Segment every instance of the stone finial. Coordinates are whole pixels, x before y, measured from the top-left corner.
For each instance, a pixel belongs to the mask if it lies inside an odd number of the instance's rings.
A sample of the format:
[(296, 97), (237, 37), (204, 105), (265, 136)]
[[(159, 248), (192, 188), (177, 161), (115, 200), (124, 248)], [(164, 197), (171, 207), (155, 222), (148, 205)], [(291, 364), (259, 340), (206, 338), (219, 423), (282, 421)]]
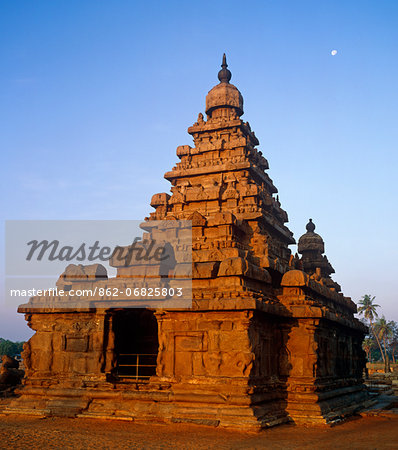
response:
[(314, 232), (314, 231), (316, 227), (314, 223), (313, 224), (312, 219), (309, 219), (309, 221), (307, 225), (306, 224), (306, 228), (307, 232)]
[[(228, 117), (232, 120), (236, 119), (236, 116), (240, 117), (243, 113), (243, 99), (241, 94), (235, 86), (229, 82), (231, 78), (231, 72), (226, 68), (228, 67), (225, 54), (224, 53), (221, 68), (218, 75), (220, 82), (210, 90), (206, 98), (206, 107), (205, 112), (209, 118), (213, 118)], [(214, 110), (218, 110), (214, 115), (213, 114)]]
[(221, 64), (222, 69), (219, 71), (218, 75), (218, 79), (219, 79), (221, 83), (229, 83), (230, 79), (231, 80), (232, 73), (227, 69), (228, 65), (226, 61), (226, 56), (224, 52), (223, 56), (222, 65)]

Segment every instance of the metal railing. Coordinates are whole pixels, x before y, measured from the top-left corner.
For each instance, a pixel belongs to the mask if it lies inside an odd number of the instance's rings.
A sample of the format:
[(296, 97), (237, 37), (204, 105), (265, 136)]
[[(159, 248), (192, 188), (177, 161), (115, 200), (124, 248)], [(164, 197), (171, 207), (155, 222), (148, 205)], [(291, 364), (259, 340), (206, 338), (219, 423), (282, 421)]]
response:
[(137, 380), (142, 379), (147, 380), (152, 376), (156, 374), (157, 360), (157, 354), (127, 354), (119, 354), (118, 357), (116, 375), (121, 378), (128, 378)]

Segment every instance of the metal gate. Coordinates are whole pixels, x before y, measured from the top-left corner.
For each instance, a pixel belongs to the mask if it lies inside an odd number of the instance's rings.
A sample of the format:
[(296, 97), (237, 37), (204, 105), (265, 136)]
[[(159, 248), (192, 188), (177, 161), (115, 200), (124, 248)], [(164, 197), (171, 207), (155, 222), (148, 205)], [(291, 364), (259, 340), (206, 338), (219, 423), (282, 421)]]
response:
[(148, 380), (151, 376), (156, 375), (157, 359), (157, 354), (128, 354), (124, 353), (118, 355), (116, 375), (121, 378), (126, 378), (138, 380)]

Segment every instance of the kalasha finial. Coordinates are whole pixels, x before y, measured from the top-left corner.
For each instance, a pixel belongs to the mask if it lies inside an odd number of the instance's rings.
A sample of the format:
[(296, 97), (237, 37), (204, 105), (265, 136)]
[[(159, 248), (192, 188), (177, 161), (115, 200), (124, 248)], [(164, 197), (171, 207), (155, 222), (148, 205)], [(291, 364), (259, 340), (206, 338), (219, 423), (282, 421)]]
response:
[(309, 232), (314, 232), (315, 228), (316, 228), (314, 222), (313, 224), (312, 219), (309, 219), (309, 221), (307, 225), (306, 226), (306, 230)]
[(229, 83), (230, 79), (231, 80), (232, 73), (227, 69), (228, 65), (226, 61), (226, 56), (224, 52), (223, 56), (222, 65), (221, 64), (222, 69), (219, 71), (218, 75), (218, 79), (219, 79), (221, 83)]

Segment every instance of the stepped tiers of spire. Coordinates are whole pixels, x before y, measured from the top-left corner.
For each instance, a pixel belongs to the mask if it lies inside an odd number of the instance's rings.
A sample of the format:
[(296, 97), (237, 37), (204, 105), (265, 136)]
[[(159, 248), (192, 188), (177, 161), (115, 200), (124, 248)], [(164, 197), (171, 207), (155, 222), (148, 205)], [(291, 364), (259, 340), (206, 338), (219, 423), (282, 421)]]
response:
[[(291, 421), (298, 423), (328, 423), (359, 410), (369, 401), (362, 380), (365, 358), (361, 345), (366, 329), (354, 316), (356, 306), (330, 277), (334, 271), (324, 254), (324, 243), (311, 220), (298, 244), (299, 255), (292, 256), (289, 246), (296, 242), (286, 225), (288, 218), (280, 203), (276, 188), (267, 173), (269, 163), (258, 148), (259, 142), (248, 122), (243, 122), (243, 99), (238, 89), (230, 83), (231, 75), (224, 55), (218, 83), (208, 94), (206, 100), (206, 120), (202, 113), (188, 131), (194, 141), (194, 147), (184, 145), (177, 148), (178, 164), (164, 176), (171, 182), (171, 193), (154, 194), (151, 204), (154, 209), (143, 226), (149, 237), (154, 238), (154, 220), (186, 219), (192, 221), (192, 308), (101, 309), (97, 305), (104, 299), (99, 295), (85, 299), (92, 305), (84, 311), (63, 309), (65, 297), (51, 297), (51, 309), (35, 309), (34, 304), (47, 298), (34, 298), (21, 308), (35, 334), (23, 348), (27, 376), (21, 394), (5, 411), (52, 415), (174, 422), (185, 422), (233, 428), (256, 429)], [(108, 278), (104, 268), (68, 268), (57, 282), (59, 288), (105, 291), (109, 287), (131, 287), (125, 276), (135, 273), (134, 263), (117, 265), (117, 278)], [(176, 264), (186, 263), (184, 250), (179, 249), (175, 256)], [(152, 264), (150, 274), (155, 274), (159, 267)]]
[[(289, 219), (275, 195), (278, 191), (267, 174), (268, 162), (257, 148), (259, 142), (249, 124), (240, 118), (243, 113), (243, 99), (238, 89), (228, 82), (231, 77), (224, 54), (222, 69), (219, 74), (220, 83), (210, 90), (206, 98), (207, 121), (200, 113), (196, 123), (187, 130), (194, 140), (194, 148), (187, 145), (177, 147), (177, 155), (181, 161), (164, 177), (172, 183), (172, 195), (156, 193), (150, 204), (157, 210), (149, 216), (151, 220), (174, 219), (193, 220), (194, 242), (194, 272), (202, 275), (194, 279), (194, 293), (201, 297), (205, 291), (213, 296), (229, 294), (228, 286), (236, 293), (234, 277), (241, 276), (239, 290), (257, 292), (264, 295), (272, 281), (270, 274), (266, 269), (282, 274), (288, 270), (291, 252), (287, 245), (295, 243), (292, 234), (285, 224)], [(230, 282), (224, 278), (230, 273)]]

